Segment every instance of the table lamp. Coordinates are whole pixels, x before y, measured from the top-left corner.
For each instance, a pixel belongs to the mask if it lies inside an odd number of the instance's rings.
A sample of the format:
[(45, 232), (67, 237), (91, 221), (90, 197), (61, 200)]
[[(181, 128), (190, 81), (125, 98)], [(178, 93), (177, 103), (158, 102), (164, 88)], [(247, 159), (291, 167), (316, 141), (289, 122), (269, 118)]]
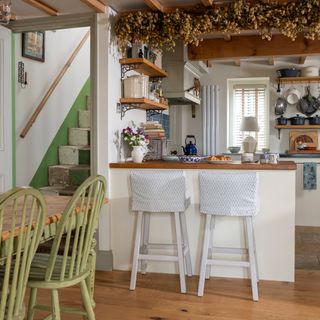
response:
[(250, 134), (252, 132), (258, 132), (259, 130), (258, 122), (256, 117), (249, 116), (251, 117), (244, 117), (241, 122), (240, 131), (247, 132), (249, 132), (249, 135), (243, 140), (243, 152), (246, 153), (254, 153), (256, 150), (257, 143), (256, 139), (252, 136)]

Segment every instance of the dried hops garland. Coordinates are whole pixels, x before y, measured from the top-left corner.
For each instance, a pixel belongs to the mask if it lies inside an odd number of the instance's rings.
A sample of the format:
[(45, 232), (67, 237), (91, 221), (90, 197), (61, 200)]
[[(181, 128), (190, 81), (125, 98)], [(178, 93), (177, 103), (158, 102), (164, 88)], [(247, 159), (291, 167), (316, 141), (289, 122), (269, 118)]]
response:
[(174, 49), (176, 40), (182, 40), (185, 45), (190, 44), (198, 45), (201, 38), (204, 34), (215, 32), (234, 33), (238, 33), (242, 30), (259, 30), (263, 39), (271, 40), (272, 34), (272, 30), (277, 29), (284, 35), (295, 40), (299, 33), (303, 33), (306, 39), (316, 40), (320, 40), (320, 0), (304, 0), (297, 2), (291, 2), (280, 4), (276, 1), (269, 3), (257, 3), (253, 4), (246, 0), (237, 0), (225, 6), (208, 9), (198, 9), (198, 12), (189, 12), (178, 9), (172, 13), (167, 13), (144, 11), (132, 12), (119, 18), (115, 27), (119, 47), (122, 51), (128, 43), (133, 43), (137, 42), (148, 43), (152, 48), (167, 49)]

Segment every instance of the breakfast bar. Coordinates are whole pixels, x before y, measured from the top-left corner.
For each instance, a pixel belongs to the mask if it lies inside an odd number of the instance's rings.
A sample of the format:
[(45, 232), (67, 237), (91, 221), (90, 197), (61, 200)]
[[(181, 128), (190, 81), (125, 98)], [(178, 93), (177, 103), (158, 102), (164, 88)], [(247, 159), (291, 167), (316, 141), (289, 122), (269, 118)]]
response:
[[(296, 163), (289, 161), (281, 161), (277, 164), (258, 164), (224, 163), (218, 164), (199, 163), (193, 164), (176, 162), (154, 161), (149, 161), (142, 163), (123, 162), (110, 164), (110, 198), (112, 234), (111, 238), (114, 257), (114, 268), (120, 270), (130, 270), (132, 254), (135, 224), (135, 213), (131, 212), (130, 170), (137, 169), (154, 170), (158, 169), (177, 170), (185, 170), (187, 190), (191, 198), (191, 204), (186, 212), (192, 264), (195, 275), (199, 273), (199, 268), (204, 226), (204, 217), (199, 211), (199, 173), (204, 170), (216, 170), (228, 172), (247, 171), (253, 170), (258, 172), (258, 178), (260, 210), (258, 214), (254, 219), (254, 226), (256, 241), (259, 275), (261, 280), (294, 281), (295, 220), (295, 193)], [(214, 241), (220, 247), (243, 247), (245, 243), (242, 230), (242, 220), (228, 217), (217, 220), (217, 229)], [(152, 220), (150, 231), (150, 240), (154, 242), (175, 242), (172, 238), (172, 230), (168, 229), (168, 223), (169, 215), (159, 214)], [(233, 267), (226, 268), (217, 266), (212, 268), (212, 276), (248, 278), (247, 270)], [(148, 267), (148, 272), (177, 273), (176, 269), (171, 263), (153, 264), (151, 261)]]

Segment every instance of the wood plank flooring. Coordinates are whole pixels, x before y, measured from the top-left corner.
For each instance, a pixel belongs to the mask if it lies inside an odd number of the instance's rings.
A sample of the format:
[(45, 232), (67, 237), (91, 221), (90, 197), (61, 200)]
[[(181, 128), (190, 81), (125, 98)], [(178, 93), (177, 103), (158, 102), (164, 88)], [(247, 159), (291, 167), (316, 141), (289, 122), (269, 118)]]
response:
[[(179, 294), (179, 279), (177, 275), (155, 274), (138, 275), (137, 289), (132, 292), (128, 290), (129, 285), (130, 273), (118, 271), (108, 272), (97, 272), (95, 299), (97, 304), (95, 310), (96, 320), (229, 320), (233, 319), (246, 320), (320, 320), (320, 270), (297, 270), (295, 283), (260, 281), (259, 286), (260, 302), (252, 302), (249, 280), (239, 279), (212, 278), (206, 281), (204, 297), (196, 297), (198, 276), (187, 279), (188, 294)], [(60, 304), (69, 306), (81, 305), (80, 292), (77, 287), (62, 290), (60, 297)], [(46, 292), (39, 290), (39, 302), (50, 302), (50, 295)], [(70, 315), (62, 315), (62, 320), (81, 319), (81, 317)], [(35, 320), (44, 319), (44, 313), (36, 313)]]

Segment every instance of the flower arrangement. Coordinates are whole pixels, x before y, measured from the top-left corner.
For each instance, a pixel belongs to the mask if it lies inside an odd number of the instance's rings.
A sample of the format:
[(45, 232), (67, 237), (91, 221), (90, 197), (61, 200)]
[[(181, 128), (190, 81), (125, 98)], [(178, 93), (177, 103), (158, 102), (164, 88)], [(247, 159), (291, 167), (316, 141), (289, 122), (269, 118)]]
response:
[(273, 30), (277, 30), (294, 41), (301, 32), (306, 39), (316, 40), (320, 40), (320, 1), (316, 0), (290, 1), (283, 3), (277, 1), (263, 2), (259, 2), (244, 0), (235, 0), (228, 4), (223, 6), (215, 6), (208, 9), (202, 6), (195, 6), (194, 10), (190, 11), (180, 9), (167, 13), (144, 11), (131, 12), (125, 15), (121, 15), (116, 24), (115, 28), (119, 49), (123, 51), (127, 44), (136, 42), (147, 43), (154, 49), (160, 49), (165, 48), (173, 50), (177, 40), (182, 40), (185, 45), (191, 44), (198, 45), (201, 40), (203, 35), (214, 32), (235, 33), (240, 33), (241, 30), (258, 30), (263, 39), (271, 40)]
[(133, 123), (133, 128), (129, 126), (128, 127), (123, 129), (122, 132), (122, 136), (125, 142), (126, 141), (131, 147), (140, 146), (146, 148), (149, 143), (149, 141), (147, 135), (145, 135), (142, 129), (143, 128), (136, 127)]

